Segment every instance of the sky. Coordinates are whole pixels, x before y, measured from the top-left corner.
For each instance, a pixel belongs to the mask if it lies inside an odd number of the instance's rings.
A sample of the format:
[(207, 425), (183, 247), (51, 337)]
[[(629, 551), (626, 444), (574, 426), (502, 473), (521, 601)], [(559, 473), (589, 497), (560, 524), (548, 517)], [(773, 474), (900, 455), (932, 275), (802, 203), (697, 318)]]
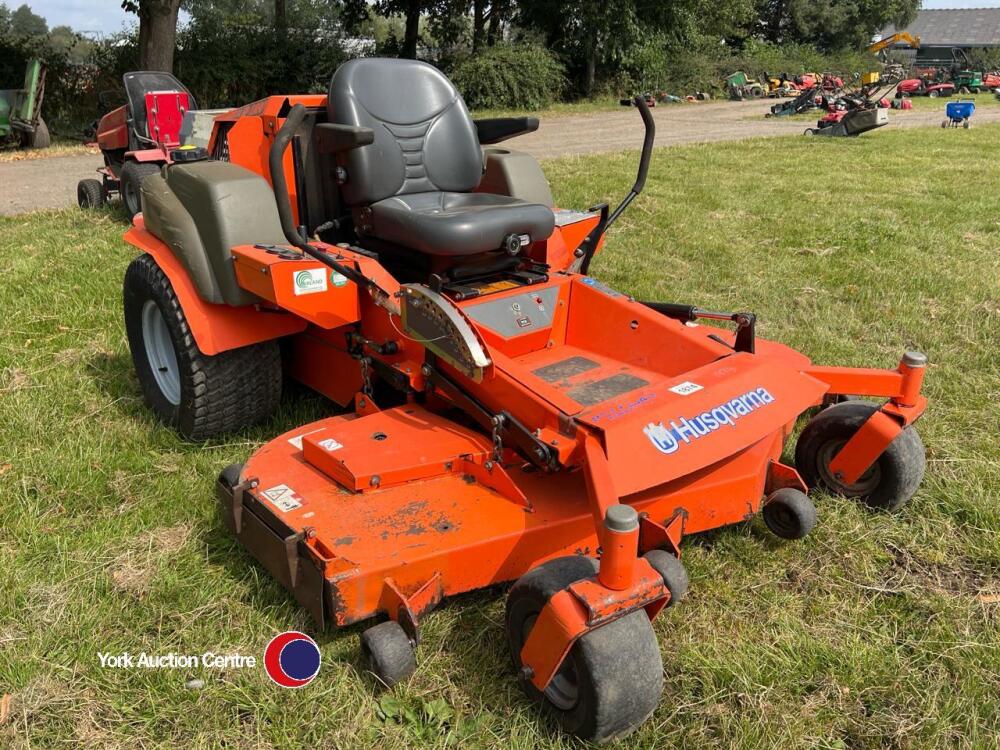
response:
[[(121, 0), (1, 0), (11, 9), (18, 7), (22, 2), (26, 2), (36, 14), (45, 17), (50, 28), (61, 25), (68, 25), (77, 31), (86, 32), (113, 33), (121, 30), (126, 24), (135, 23), (135, 17), (126, 14), (121, 8)], [(923, 8), (959, 8), (1000, 7), (1000, 0), (924, 0)]]

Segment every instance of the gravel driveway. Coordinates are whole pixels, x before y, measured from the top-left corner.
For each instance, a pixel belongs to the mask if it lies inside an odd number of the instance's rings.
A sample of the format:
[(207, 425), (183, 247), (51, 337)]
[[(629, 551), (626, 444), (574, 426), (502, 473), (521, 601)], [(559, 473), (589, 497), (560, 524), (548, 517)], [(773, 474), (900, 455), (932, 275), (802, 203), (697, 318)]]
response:
[[(656, 142), (658, 146), (797, 134), (810, 125), (807, 121), (762, 117), (770, 102), (749, 102), (718, 102), (661, 106), (653, 110), (657, 126)], [(641, 147), (643, 135), (641, 123), (635, 109), (623, 107), (620, 111), (593, 112), (579, 115), (563, 115), (543, 120), (538, 131), (510, 142), (512, 146), (542, 159), (569, 155), (595, 153)], [(83, 155), (0, 163), (0, 215), (11, 215), (40, 209), (61, 208), (75, 204), (77, 181), (92, 175), (101, 164), (100, 156)], [(890, 112), (891, 127), (938, 126), (943, 118), (941, 111)], [(976, 124), (1000, 121), (1000, 108), (980, 108), (975, 115)]]

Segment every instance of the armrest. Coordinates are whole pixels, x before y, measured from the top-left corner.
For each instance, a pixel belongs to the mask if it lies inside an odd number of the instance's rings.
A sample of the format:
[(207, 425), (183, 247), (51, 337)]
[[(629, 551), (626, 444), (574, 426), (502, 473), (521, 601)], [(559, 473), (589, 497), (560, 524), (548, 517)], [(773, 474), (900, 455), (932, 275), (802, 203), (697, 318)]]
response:
[(515, 118), (497, 118), (477, 120), (473, 121), (477, 130), (479, 143), (485, 145), (498, 143), (517, 136), (536, 131), (540, 125), (537, 117), (517, 117)]
[(374, 139), (374, 132), (369, 128), (361, 126), (354, 126), (332, 123), (321, 123), (315, 126), (315, 131), (318, 147), (321, 153), (340, 153), (373, 143)]

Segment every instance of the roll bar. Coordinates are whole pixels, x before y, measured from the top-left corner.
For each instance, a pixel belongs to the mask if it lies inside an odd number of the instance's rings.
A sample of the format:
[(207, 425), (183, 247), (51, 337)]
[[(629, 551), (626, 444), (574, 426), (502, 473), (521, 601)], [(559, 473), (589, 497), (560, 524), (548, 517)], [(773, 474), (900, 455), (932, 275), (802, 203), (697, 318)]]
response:
[(609, 213), (607, 204), (600, 204), (601, 217), (598, 223), (581, 243), (576, 252), (577, 257), (581, 257), (580, 271), (584, 274), (588, 273), (590, 264), (596, 251), (597, 245), (606, 232), (617, 220), (624, 211), (643, 190), (646, 180), (651, 159), (655, 136), (655, 122), (644, 97), (635, 95), (633, 101), (639, 112), (644, 125), (645, 131), (637, 176), (631, 190), (614, 210)]

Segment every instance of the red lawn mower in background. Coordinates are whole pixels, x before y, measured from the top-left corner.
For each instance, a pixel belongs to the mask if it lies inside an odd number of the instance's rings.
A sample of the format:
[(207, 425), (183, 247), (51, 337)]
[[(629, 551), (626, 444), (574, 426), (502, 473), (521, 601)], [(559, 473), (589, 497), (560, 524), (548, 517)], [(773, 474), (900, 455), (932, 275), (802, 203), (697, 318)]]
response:
[(898, 85), (896, 91), (896, 97), (900, 98), (916, 96), (925, 96), (933, 98), (938, 97), (951, 97), (955, 92), (956, 88), (954, 83), (950, 82), (929, 82), (922, 78), (914, 78), (901, 81)]
[(181, 146), (181, 127), (186, 113), (196, 108), (194, 97), (186, 87), (169, 73), (153, 71), (134, 71), (123, 75), (126, 103), (103, 116), (97, 124), (97, 143), (104, 159), (104, 167), (97, 170), (102, 179), (87, 178), (78, 182), (78, 203), (83, 209), (100, 207), (116, 192), (120, 194), (130, 220), (141, 211), (139, 188), (143, 180), (150, 175), (158, 173), (163, 165), (172, 163), (171, 152)]

